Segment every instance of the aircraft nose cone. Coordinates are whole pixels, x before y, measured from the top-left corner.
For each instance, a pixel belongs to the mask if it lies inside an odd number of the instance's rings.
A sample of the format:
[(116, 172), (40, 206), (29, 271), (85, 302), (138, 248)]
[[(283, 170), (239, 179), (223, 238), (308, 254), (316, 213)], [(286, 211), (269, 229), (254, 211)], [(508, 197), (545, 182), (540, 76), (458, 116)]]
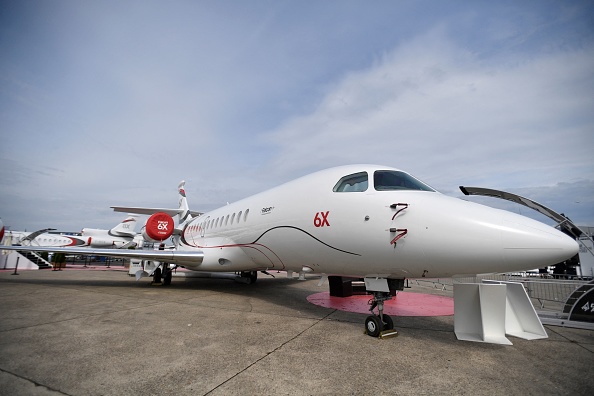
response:
[(578, 244), (574, 239), (555, 229), (537, 221), (528, 218), (511, 216), (503, 220), (502, 245), (506, 262), (510, 264), (516, 262), (521, 262), (528, 266), (534, 266), (531, 268), (540, 268), (562, 262), (571, 258), (578, 253)]

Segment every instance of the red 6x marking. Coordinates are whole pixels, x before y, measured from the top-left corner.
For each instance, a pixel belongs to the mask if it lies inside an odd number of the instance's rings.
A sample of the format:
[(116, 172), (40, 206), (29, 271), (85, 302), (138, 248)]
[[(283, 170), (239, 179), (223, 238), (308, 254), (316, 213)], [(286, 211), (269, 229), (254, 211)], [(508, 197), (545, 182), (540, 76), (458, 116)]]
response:
[(325, 211), (327, 212), (318, 212), (315, 214), (314, 221), (314, 225), (315, 227), (319, 227), (330, 226), (328, 219), (329, 211)]

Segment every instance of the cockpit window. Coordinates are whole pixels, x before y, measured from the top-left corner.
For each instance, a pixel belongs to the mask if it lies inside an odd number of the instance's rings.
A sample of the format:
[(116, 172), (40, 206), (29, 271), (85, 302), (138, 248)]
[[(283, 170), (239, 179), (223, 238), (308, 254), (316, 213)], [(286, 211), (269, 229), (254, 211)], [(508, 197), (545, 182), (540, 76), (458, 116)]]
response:
[(384, 171), (375, 171), (374, 176), (374, 184), (375, 190), (380, 191), (407, 190), (430, 191), (435, 191), (435, 190), (416, 179), (406, 173), (398, 171), (386, 170)]
[(332, 190), (335, 192), (363, 192), (367, 190), (368, 186), (368, 175), (366, 171), (357, 173), (342, 177)]

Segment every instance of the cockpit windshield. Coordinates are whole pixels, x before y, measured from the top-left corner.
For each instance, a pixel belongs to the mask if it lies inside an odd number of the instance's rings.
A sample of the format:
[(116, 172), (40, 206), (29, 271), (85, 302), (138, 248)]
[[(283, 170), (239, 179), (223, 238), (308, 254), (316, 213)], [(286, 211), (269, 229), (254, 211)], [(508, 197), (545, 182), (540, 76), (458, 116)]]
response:
[(361, 172), (353, 174), (342, 177), (332, 190), (335, 192), (363, 192), (367, 190), (368, 186), (368, 176), (367, 172)]
[(376, 191), (410, 190), (425, 191), (435, 191), (435, 190), (423, 183), (406, 173), (400, 171), (388, 170), (374, 171), (374, 187)]
[[(434, 192), (435, 190), (408, 174), (402, 171), (388, 170), (379, 170), (374, 172), (373, 179), (375, 191), (413, 190), (418, 191), (430, 191)], [(367, 172), (359, 172), (353, 174), (347, 175), (341, 178), (336, 184), (333, 189), (334, 192), (364, 192), (368, 190), (369, 184), (369, 176)]]

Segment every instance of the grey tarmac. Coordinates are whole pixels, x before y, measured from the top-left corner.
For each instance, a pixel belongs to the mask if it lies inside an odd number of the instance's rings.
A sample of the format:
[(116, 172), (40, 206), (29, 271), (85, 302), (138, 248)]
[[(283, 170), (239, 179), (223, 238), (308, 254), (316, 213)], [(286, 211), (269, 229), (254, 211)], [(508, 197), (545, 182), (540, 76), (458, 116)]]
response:
[[(306, 300), (308, 295), (328, 290), (328, 285), (318, 286), (319, 276), (308, 275), (307, 280), (288, 279), (281, 273), (275, 278), (260, 274), (257, 282), (249, 285), (223, 279), (174, 278), (171, 286), (151, 286), (148, 277), (136, 282), (124, 270), (21, 271), (17, 277), (6, 271), (0, 274), (0, 395), (364, 395), (376, 394), (487, 395), (591, 395), (594, 390), (594, 331), (546, 326), (549, 339), (530, 341), (511, 337), (513, 346), (457, 341), (453, 331), (454, 317), (394, 317), (399, 336), (387, 339), (370, 338), (363, 331), (364, 314), (344, 312), (313, 305)], [(442, 292), (414, 286), (407, 291), (438, 294)]]

